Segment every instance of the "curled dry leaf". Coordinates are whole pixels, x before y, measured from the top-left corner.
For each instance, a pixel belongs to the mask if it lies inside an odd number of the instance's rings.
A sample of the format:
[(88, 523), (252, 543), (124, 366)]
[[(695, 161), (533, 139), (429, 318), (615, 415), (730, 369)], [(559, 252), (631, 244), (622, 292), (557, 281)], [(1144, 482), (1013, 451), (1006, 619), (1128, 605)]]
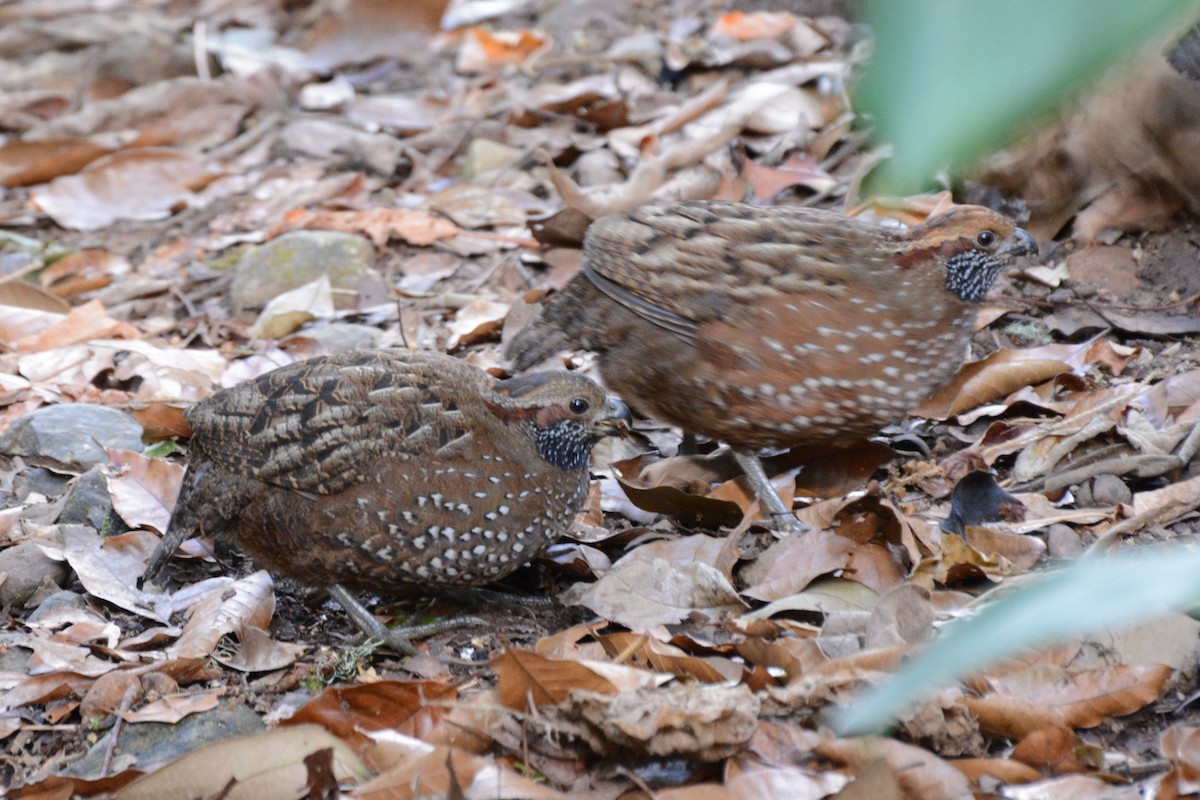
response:
[(111, 151), (111, 146), (84, 138), (70, 139), (63, 138), (55, 139), (25, 140), (14, 138), (5, 142), (0, 148), (0, 185), (15, 187), (45, 183), (57, 177), (76, 173), (90, 163)]
[(599, 637), (599, 641), (608, 656), (633, 666), (658, 672), (695, 678), (703, 682), (715, 683), (741, 680), (744, 670), (742, 665), (728, 659), (713, 656), (699, 657), (689, 655), (683, 650), (652, 638), (648, 634), (614, 633)]
[(38, 278), (41, 286), (59, 297), (67, 297), (103, 288), (110, 285), (116, 278), (128, 275), (131, 270), (131, 266), (128, 260), (104, 250), (83, 250), (66, 255), (44, 270)]
[(1104, 722), (1108, 717), (1123, 716), (1134, 712), (1159, 699), (1172, 670), (1164, 665), (1131, 666), (1116, 665), (1106, 668), (1074, 672), (1053, 668), (1032, 668), (992, 682), (993, 692), (981, 697), (965, 697), (964, 702), (986, 732), (1018, 740), (1042, 727), (1059, 726), (1091, 728)]
[(636, 688), (659, 685), (671, 677), (631, 667), (599, 661), (585, 661), (569, 659), (550, 659), (531, 652), (509, 648), (494, 663), (499, 686), (501, 703), (510, 708), (521, 710), (560, 703), (571, 691), (582, 690), (597, 694), (611, 694), (630, 691)]
[(658, 625), (678, 623), (695, 613), (713, 620), (743, 613), (745, 605), (726, 577), (714, 567), (701, 563), (674, 564), (663, 558), (629, 560), (618, 564), (598, 581), (578, 591), (575, 603), (586, 606), (601, 616), (636, 631), (646, 630)]
[(746, 41), (762, 38), (774, 38), (791, 30), (797, 22), (797, 17), (789, 12), (752, 12), (732, 11), (720, 15), (710, 28), (709, 36), (725, 36), (741, 41)]
[(421, 211), (393, 208), (374, 208), (357, 211), (321, 209), (317, 210), (298, 209), (288, 213), (281, 223), (270, 231), (272, 236), (298, 229), (329, 230), (364, 234), (378, 247), (382, 247), (393, 237), (418, 246), (425, 246), (456, 235), (461, 231), (452, 222)]
[(227, 691), (225, 686), (205, 690), (168, 695), (152, 702), (135, 711), (119, 712), (118, 716), (128, 723), (156, 722), (174, 724), (192, 714), (208, 711), (217, 707), (220, 699)]
[(633, 690), (614, 695), (598, 694), (584, 690), (572, 691), (562, 710), (568, 715), (580, 718), (588, 724), (582, 735), (591, 747), (601, 753), (617, 753), (629, 750), (648, 753), (653, 756), (694, 758), (703, 761), (718, 761), (741, 750), (757, 728), (760, 700), (747, 686), (689, 682), (674, 682), (665, 686)]
[(148, 527), (161, 533), (165, 530), (177, 498), (185, 469), (183, 465), (162, 459), (150, 458), (134, 452), (111, 450), (109, 454), (108, 466), (110, 471), (108, 485), (115, 512), (133, 529)]
[(268, 302), (250, 330), (251, 337), (258, 339), (280, 339), (296, 331), (309, 322), (330, 317), (334, 314), (333, 290), (328, 275), (324, 273), (316, 280), (274, 297)]
[(549, 48), (552, 42), (545, 33), (534, 30), (516, 30), (491, 32), (481, 27), (471, 27), (466, 30), (456, 58), (456, 69), (461, 73), (480, 72), (511, 64), (519, 64)]
[(651, 477), (647, 478), (642, 466), (643, 459), (638, 458), (613, 463), (614, 475), (628, 499), (636, 506), (645, 511), (667, 514), (690, 526), (711, 528), (722, 527), (735, 527), (742, 521), (743, 510), (736, 502), (723, 498), (711, 498), (684, 491), (673, 484), (694, 473), (689, 469), (681, 469), (661, 467), (651, 472)]
[(386, 680), (355, 686), (336, 686), (328, 688), (307, 703), (282, 724), (288, 726), (312, 723), (318, 724), (351, 746), (361, 755), (372, 741), (365, 732), (387, 729), (424, 740), (458, 695), (455, 685), (434, 681), (404, 681)]
[(1173, 766), (1172, 771), (1163, 781), (1170, 783), (1179, 796), (1193, 795), (1200, 791), (1200, 728), (1176, 723), (1162, 733), (1159, 742), (1159, 747), (1164, 756), (1170, 760)]
[(498, 338), (511, 304), (492, 300), (480, 299), (471, 302), (459, 310), (448, 327), (451, 334), (445, 349), (450, 350)]
[[(382, 730), (372, 735), (380, 742), (379, 750), (387, 749), (390, 762), (383, 772), (372, 780), (357, 787), (350, 796), (364, 800), (419, 800), (430, 797), (470, 800), (491, 800), (495, 798), (519, 798), (530, 800), (567, 800), (567, 796), (543, 784), (523, 776), (493, 760), (450, 747), (430, 745), (391, 731)], [(373, 761), (380, 764), (380, 757), (374, 756)]]
[(12, 348), (20, 352), (42, 352), (98, 339), (137, 339), (142, 335), (136, 328), (128, 323), (116, 320), (107, 314), (101, 301), (97, 299), (71, 309), (67, 314), (37, 333), (24, 336), (12, 342)]

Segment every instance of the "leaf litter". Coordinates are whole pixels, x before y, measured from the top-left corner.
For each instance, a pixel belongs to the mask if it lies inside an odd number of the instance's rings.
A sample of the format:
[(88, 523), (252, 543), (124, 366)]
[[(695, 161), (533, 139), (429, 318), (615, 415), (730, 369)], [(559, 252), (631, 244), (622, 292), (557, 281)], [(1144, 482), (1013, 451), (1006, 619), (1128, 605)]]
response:
[[(60, 46), (9, 44), (0, 167), (0, 217), (23, 234), (0, 243), (0, 430), (39, 408), (80, 401), (132, 414), (149, 441), (179, 439), (174, 453), (109, 449), (100, 501), (65, 463), (0, 452), (0, 592), (6, 621), (0, 642), (0, 778), (19, 796), (365, 796), (661, 798), (831, 797), (854, 785), (867, 797), (966, 797), (1005, 782), (1057, 798), (1101, 779), (1185, 794), (1197, 788), (1194, 621), (1167, 615), (1135, 647), (1098, 636), (994, 666), (910, 709), (889, 738), (837, 737), (821, 720), (891, 671), (991, 592), (1085, 549), (1193, 538), (1200, 382), (1190, 339), (1197, 331), (1188, 220), (1145, 239), (1050, 245), (1047, 260), (1000, 281), (998, 306), (981, 311), (971, 359), (951, 385), (878, 440), (767, 458), (777, 488), (818, 531), (785, 537), (758, 523), (762, 513), (726, 455), (644, 420), (629, 441), (597, 449), (592, 497), (566, 542), (506, 582), (509, 591), (558, 598), (556, 606), (478, 608), (495, 626), (434, 636), (409, 660), (364, 645), (324, 600), (200, 539), (185, 545), (167, 587), (137, 587), (143, 564), (167, 521), (186, 455), (185, 404), (295, 359), (369, 343), (448, 351), (501, 373), (500, 343), (579, 268), (578, 245), (589, 220), (654, 198), (714, 198), (824, 205), (914, 224), (947, 203), (948, 195), (861, 201), (858, 186), (880, 156), (866, 147), (845, 88), (858, 70), (859, 31), (841, 16), (689, 6), (672, 12), (637, 2), (597, 17), (582, 3), (354, 3), (339, 17), (317, 7), (127, 8), (125, 25), (68, 45), (61, 32), (99, 19), (85, 2), (55, 20), (34, 0), (8, 5), (5, 20)], [(295, 231), (349, 233), (376, 247), (368, 269), (347, 283), (273, 264), (271, 297), (234, 312), (229, 287), (245, 249)], [(1025, 195), (1045, 236), (1076, 214), (1077, 240), (1129, 221), (1106, 206)], [(271, 729), (227, 738), (184, 730), (197, 718), (224, 719), (240, 707)], [(394, 620), (453, 614), (455, 605), (434, 599), (375, 607)], [(967, 499), (954, 488), (980, 469), (995, 474), (1002, 503)], [(183, 749), (122, 748), (150, 722)], [(176, 59), (118, 59), (167, 38)], [(83, 523), (71, 503), (101, 504), (103, 524)], [(27, 599), (10, 599), (18, 572), (34, 581)], [(564, 363), (594, 376), (593, 359), (577, 352)], [(35, 548), (32, 566), (15, 561), (20, 543)]]

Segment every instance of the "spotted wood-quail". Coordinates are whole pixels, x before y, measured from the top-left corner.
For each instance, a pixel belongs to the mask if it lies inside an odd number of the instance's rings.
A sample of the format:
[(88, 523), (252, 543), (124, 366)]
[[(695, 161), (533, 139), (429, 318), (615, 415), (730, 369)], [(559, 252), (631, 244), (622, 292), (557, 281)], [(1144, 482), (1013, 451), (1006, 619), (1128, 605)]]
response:
[(480, 586), (500, 579), (528, 561), (568, 527), (587, 494), (589, 453), (601, 437), (621, 431), (629, 418), (628, 408), (588, 379), (566, 371), (541, 372), (501, 381), (455, 357), (396, 349), (318, 357), (290, 365), (210, 396), (186, 412), (192, 433), (188, 469), (168, 528), (144, 575), (155, 580), (182, 539), (197, 533), (228, 534), (263, 565), (307, 584), (326, 587), (366, 633), (409, 651), (410, 630), (385, 630), (349, 592), (357, 588), (390, 594)]
[(950, 380), (965, 356), (976, 304), (987, 293), (999, 271), (1016, 257), (1038, 252), (1034, 238), (1004, 217), (985, 208), (962, 205), (909, 230), (882, 227), (823, 210), (710, 201), (647, 205), (595, 221), (584, 239), (584, 270), (548, 302), (541, 314), (512, 340), (506, 352), (518, 369), (526, 369), (562, 349), (576, 346), (599, 352), (601, 371), (608, 386), (637, 408), (690, 432), (729, 443), (761, 500), (791, 527), (799, 527), (770, 485), (754, 452), (760, 448), (811, 445), (871, 434), (902, 417)]

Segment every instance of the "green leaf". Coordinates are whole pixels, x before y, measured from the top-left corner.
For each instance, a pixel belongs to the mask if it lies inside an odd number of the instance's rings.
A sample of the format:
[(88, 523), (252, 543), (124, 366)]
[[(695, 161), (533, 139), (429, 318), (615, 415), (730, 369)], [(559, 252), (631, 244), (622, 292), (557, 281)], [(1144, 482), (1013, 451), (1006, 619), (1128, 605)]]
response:
[(870, 23), (875, 34), (874, 52), (860, 89), (860, 106), (875, 118), (877, 138), (892, 143), (894, 155), (874, 177), (877, 190), (890, 193), (909, 193), (925, 186), (939, 169), (965, 163), (1005, 141), (1031, 118), (1060, 106), (1066, 97), (1153, 35), (1168, 30), (1170, 24), (1193, 20), (1198, 4), (1193, 0), (890, 0), (876, 0), (869, 5)]
[(1015, 590), (1001, 589), (1012, 593), (983, 608), (975, 617), (949, 625), (942, 635), (889, 682), (869, 693), (838, 716), (834, 726), (844, 735), (878, 731), (890, 724), (896, 716), (942, 685), (964, 678), (987, 665), (1036, 646), (1104, 628), (1125, 626), (1200, 602), (1200, 551), (1173, 547), (1148, 547), (1102, 560), (1083, 560), (1059, 571), (1036, 576)]
[(151, 458), (164, 458), (174, 453), (177, 449), (177, 444), (175, 440), (167, 440), (160, 441), (145, 448), (142, 455)]

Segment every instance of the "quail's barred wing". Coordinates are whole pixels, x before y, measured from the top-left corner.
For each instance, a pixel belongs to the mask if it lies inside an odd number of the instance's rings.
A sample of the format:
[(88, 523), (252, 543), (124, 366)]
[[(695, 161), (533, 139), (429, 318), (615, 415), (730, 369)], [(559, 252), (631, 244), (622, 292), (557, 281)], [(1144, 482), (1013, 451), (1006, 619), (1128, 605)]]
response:
[(838, 296), (846, 293), (853, 277), (865, 271), (890, 269), (897, 237), (884, 230), (827, 211), (790, 207), (755, 207), (742, 204), (713, 202), (697, 203), (684, 202), (640, 207), (594, 222), (585, 240), (586, 274), (601, 291), (650, 322), (689, 338), (701, 324), (728, 314), (732, 308), (751, 304), (770, 294)]
[(189, 410), (187, 417), (193, 431), (194, 445), (205, 458), (236, 474), (246, 475), (265, 483), (315, 494), (336, 494), (365, 479), (376, 458), (417, 458), (437, 453), (444, 456), (463, 446), (471, 436), (456, 400), (467, 388), (477, 393), (486, 388), (484, 374), (464, 364), (462, 369), (449, 368), (443, 359), (434, 365), (419, 355), (397, 350), (330, 356), (291, 365), (216, 394)]

